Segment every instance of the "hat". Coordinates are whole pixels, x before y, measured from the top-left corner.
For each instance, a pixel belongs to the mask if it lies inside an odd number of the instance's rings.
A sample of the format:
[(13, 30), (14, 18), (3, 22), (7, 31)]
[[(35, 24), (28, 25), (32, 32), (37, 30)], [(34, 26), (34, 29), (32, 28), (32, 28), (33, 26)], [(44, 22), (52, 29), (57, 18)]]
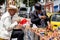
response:
[(10, 10), (8, 9), (13, 9), (18, 10), (18, 8), (17, 7), (13, 5), (8, 5), (10, 6), (6, 9)]
[(42, 7), (41, 4), (37, 3), (35, 5), (35, 9), (37, 10), (41, 10)]

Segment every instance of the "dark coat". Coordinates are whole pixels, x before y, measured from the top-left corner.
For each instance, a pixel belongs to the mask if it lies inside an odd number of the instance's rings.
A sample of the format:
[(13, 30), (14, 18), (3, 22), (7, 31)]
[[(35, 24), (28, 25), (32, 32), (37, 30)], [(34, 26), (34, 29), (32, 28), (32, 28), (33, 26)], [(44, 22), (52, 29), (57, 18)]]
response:
[[(30, 15), (31, 17), (31, 22), (34, 24), (36, 24), (36, 26), (41, 25), (41, 19), (39, 17), (37, 12), (35, 10), (33, 13), (32, 11)], [(47, 25), (47, 21), (49, 21), (48, 18), (47, 14), (46, 16), (46, 11), (42, 11), (41, 15), (43, 16), (44, 14), (46, 17), (45, 21), (44, 19), (45, 25)]]

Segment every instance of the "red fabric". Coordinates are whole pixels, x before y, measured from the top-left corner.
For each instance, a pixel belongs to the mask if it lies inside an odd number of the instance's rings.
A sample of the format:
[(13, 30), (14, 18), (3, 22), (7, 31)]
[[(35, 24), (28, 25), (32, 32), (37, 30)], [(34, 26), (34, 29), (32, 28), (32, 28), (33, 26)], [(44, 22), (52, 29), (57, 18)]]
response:
[(27, 21), (24, 17), (24, 19), (21, 19), (23, 20), (19, 22), (19, 24), (23, 24), (22, 25), (28, 22)]

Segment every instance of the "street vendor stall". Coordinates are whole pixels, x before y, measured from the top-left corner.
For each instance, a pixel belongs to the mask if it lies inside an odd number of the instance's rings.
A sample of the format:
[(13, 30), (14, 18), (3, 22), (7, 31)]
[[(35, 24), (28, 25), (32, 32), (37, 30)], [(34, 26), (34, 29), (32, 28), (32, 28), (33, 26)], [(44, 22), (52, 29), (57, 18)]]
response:
[(60, 35), (59, 37), (60, 33), (59, 29), (57, 30), (53, 30), (47, 31), (46, 28), (34, 28), (28, 25), (27, 27), (26, 25), (26, 30), (28, 30), (28, 29), (33, 33), (35, 33), (33, 34), (37, 36), (35, 37), (34, 35), (34, 38), (33, 36), (34, 40), (39, 40), (38, 37), (39, 35), (40, 39), (41, 40), (59, 40), (60, 38), (59, 39)]
[[(25, 25), (25, 31), (24, 29), (25, 35), (25, 36), (24, 40), (29, 40), (30, 39), (31, 40), (60, 40), (60, 28), (59, 28), (55, 30), (52, 29), (52, 30), (47, 31), (46, 28), (37, 28), (35, 25), (33, 28), (33, 24), (27, 23), (29, 24)], [(30, 23), (30, 19), (26, 19), (29, 21)], [(27, 38), (29, 37), (29, 39)], [(23, 19), (23, 18), (22, 17), (22, 19)], [(39, 38), (38, 39), (38, 37), (39, 37)], [(28, 35), (29, 35), (29, 36), (28, 36)]]

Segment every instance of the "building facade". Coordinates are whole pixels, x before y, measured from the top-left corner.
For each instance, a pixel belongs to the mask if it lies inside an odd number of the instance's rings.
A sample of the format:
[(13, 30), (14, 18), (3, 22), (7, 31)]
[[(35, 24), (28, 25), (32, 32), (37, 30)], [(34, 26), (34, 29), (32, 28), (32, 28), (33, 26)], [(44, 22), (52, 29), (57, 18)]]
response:
[(44, 4), (44, 9), (47, 10), (48, 8), (48, 11), (53, 12), (53, 0), (40, 0), (40, 2), (43, 6)]

